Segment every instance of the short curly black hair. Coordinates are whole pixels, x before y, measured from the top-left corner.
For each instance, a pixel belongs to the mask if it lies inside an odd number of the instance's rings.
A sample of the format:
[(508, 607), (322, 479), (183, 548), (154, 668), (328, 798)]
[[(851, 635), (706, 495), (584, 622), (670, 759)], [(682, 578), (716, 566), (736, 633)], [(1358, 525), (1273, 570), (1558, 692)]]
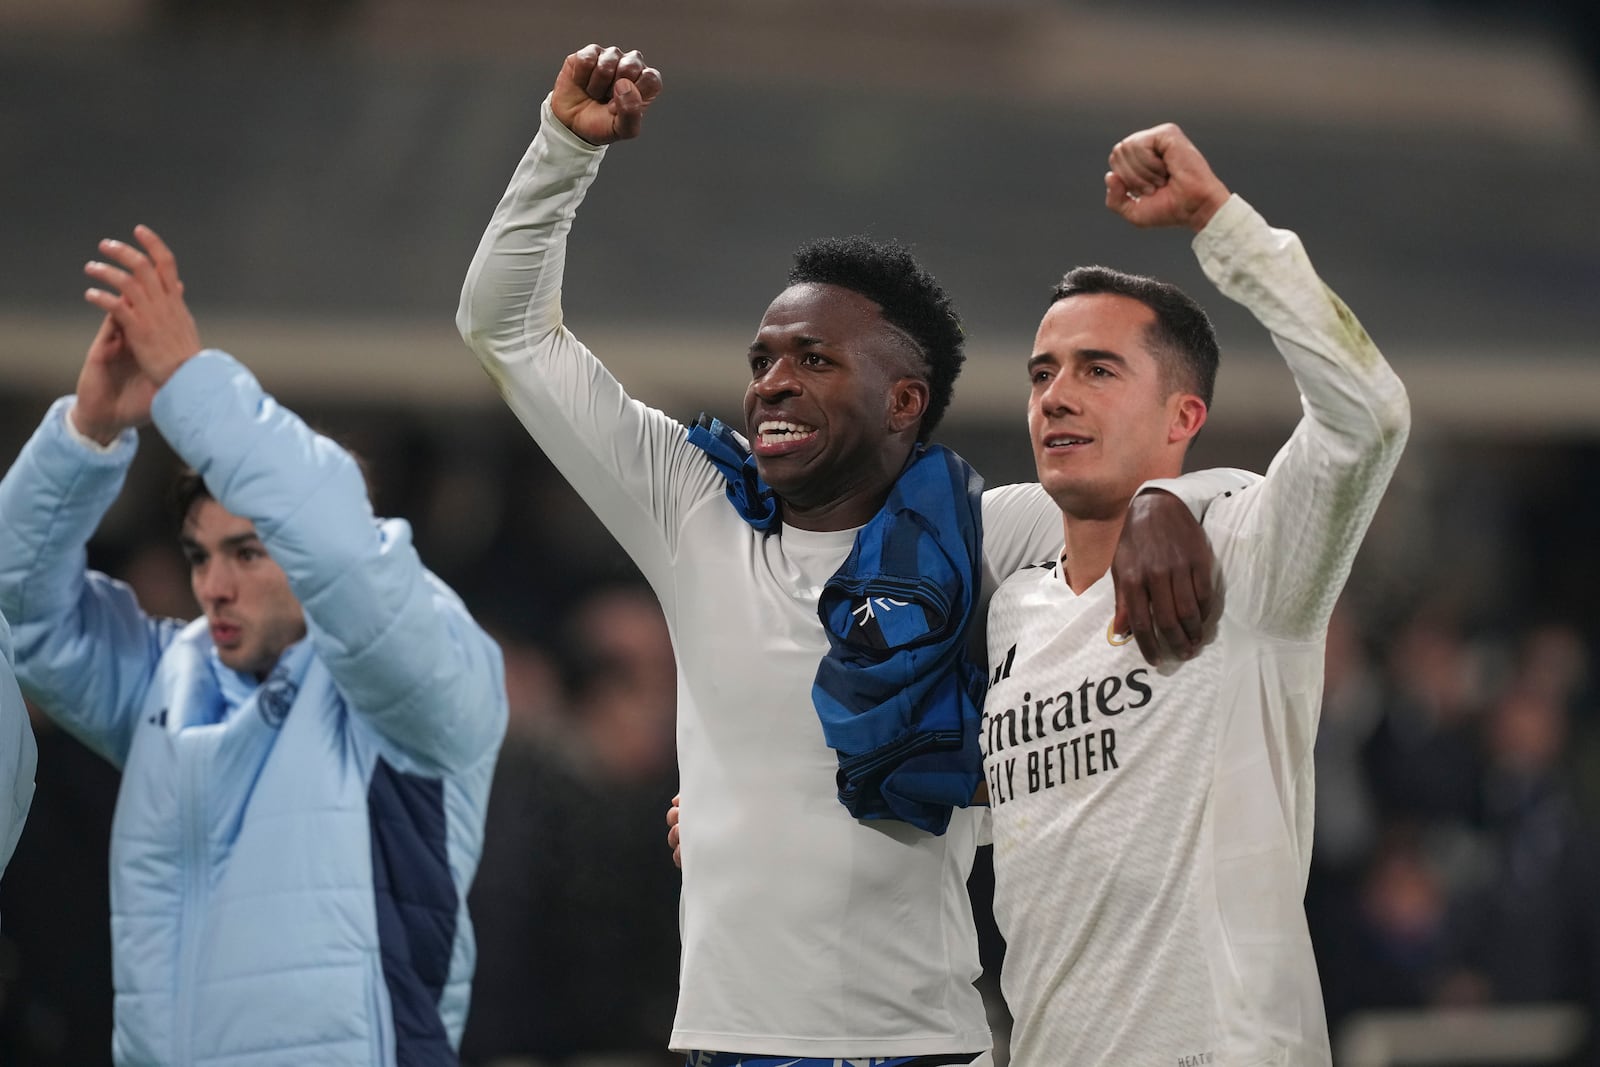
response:
[(886, 321), (904, 331), (920, 349), (926, 363), (930, 398), (918, 430), (918, 441), (926, 441), (942, 417), (952, 397), (954, 384), (964, 361), (962, 326), (951, 301), (932, 276), (917, 263), (909, 250), (896, 242), (854, 236), (843, 238), (826, 238), (805, 244), (796, 251), (788, 280), (790, 284), (828, 284), (851, 290), (878, 304)]

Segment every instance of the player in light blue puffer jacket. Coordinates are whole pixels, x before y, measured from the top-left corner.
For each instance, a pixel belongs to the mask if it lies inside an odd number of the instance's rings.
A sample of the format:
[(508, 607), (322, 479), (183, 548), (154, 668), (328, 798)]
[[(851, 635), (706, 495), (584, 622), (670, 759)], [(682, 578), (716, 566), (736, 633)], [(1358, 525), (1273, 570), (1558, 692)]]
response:
[[(104, 241), (88, 300), (108, 313), (81, 372), (76, 397), (57, 401), (0, 484), (0, 609), (15, 626), (18, 676), (25, 691), (57, 721), (124, 771), (112, 834), (112, 932), (116, 996), (114, 1056), (119, 1065), (427, 1065), (455, 1063), (475, 956), (465, 897), (478, 860), (491, 773), (507, 717), (501, 654), (453, 593), (422, 566), (404, 521), (374, 519), (360, 472), (350, 456), (267, 396), (247, 369), (219, 350), (201, 350), (170, 252), (149, 229), (138, 229), (140, 245)], [(202, 478), (182, 525), (194, 589), (206, 616), (187, 625), (145, 616), (127, 587), (86, 569), (84, 546), (119, 491), (136, 446), (135, 426), (150, 421)]]
[(0, 614), (0, 874), (10, 860), (22, 830), (33, 797), (37, 751), (27, 711), (13, 674), (13, 644), (11, 632), (4, 616)]

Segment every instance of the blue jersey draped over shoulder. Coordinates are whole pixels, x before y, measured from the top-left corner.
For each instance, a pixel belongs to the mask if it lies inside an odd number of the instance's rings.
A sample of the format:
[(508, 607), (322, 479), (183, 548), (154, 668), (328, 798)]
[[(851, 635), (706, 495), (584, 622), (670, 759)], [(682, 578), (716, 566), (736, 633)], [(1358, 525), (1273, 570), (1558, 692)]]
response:
[[(982, 477), (958, 455), (945, 447), (919, 445), (879, 512), (859, 530), (850, 555), (823, 588), (817, 609), (831, 648), (819, 665), (812, 693), (827, 744), (838, 753), (838, 798), (854, 817), (899, 819), (937, 834), (946, 830), (952, 808), (969, 804), (982, 777), (978, 735), (984, 675), (965, 653), (982, 576)], [(689, 432), (688, 441), (704, 451), (728, 481), (728, 500), (750, 525), (765, 532), (781, 525), (772, 491), (760, 480), (746, 445), (723, 422), (703, 415)]]

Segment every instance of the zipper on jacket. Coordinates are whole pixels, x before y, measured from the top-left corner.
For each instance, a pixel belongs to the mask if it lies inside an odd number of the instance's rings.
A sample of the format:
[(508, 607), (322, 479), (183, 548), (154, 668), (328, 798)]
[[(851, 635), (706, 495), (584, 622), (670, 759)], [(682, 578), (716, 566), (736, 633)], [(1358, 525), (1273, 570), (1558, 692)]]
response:
[(391, 1031), (391, 1026), (383, 1009), (383, 1001), (385, 994), (385, 981), (382, 971), (381, 956), (375, 952), (367, 961), (366, 972), (366, 987), (368, 1007), (369, 1037), (373, 1067), (391, 1067), (393, 1056), (390, 1051), (388, 1038)]
[(207, 771), (221, 727), (196, 726), (187, 729), (193, 733), (187, 738), (179, 737), (177, 746), (180, 832), (182, 836), (183, 894), (179, 920), (179, 968), (175, 993), (174, 1067), (188, 1067), (192, 1062), (192, 1034), (199, 952), (203, 942), (202, 931), (209, 885), (208, 824), (205, 801)]

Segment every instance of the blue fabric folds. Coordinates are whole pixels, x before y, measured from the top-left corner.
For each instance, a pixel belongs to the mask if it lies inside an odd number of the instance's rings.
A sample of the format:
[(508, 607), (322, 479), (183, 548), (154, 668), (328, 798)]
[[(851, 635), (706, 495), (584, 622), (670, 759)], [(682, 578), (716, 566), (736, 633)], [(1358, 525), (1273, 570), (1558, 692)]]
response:
[(753, 527), (763, 532), (769, 532), (777, 527), (779, 520), (777, 504), (773, 491), (759, 478), (753, 456), (742, 441), (728, 425), (703, 412), (688, 431), (688, 442), (703, 450), (727, 480), (726, 494), (738, 513)]
[(818, 608), (831, 648), (819, 666), (812, 693), (828, 744), (839, 753), (838, 783), (840, 800), (857, 819), (896, 818), (937, 834), (946, 830), (953, 806), (968, 806), (982, 776), (979, 730), (985, 673), (967, 658), (966, 645), (982, 575), (981, 477), (955, 453), (938, 445), (919, 449), (878, 514), (859, 532), (849, 557), (824, 587)]
[[(838, 753), (838, 798), (856, 819), (899, 819), (938, 835), (946, 831), (953, 807), (968, 805), (982, 777), (978, 742), (985, 673), (965, 655), (982, 575), (981, 477), (953, 451), (936, 445), (919, 447), (878, 514), (858, 532), (850, 555), (824, 588), (817, 608), (831, 648), (819, 665), (811, 693), (828, 744)], [(777, 524), (775, 498), (755, 476), (753, 458), (728, 463), (701, 441), (714, 436), (724, 454), (748, 455), (728, 428), (703, 416), (690, 437), (730, 479), (729, 498), (752, 526), (767, 531)]]

